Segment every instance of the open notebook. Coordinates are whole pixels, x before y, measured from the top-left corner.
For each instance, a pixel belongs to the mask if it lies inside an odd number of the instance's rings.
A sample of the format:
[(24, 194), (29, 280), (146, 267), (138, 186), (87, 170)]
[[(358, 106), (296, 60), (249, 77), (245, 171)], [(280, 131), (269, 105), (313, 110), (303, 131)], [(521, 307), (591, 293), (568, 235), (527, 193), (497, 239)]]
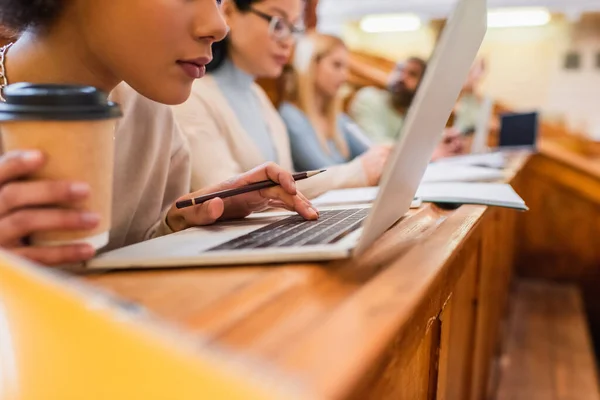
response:
[[(528, 210), (524, 201), (509, 184), (496, 183), (453, 182), (451, 183), (422, 183), (417, 190), (416, 198), (424, 202), (459, 204), (476, 204), (512, 208), (520, 210)], [(366, 204), (372, 202), (376, 198), (378, 191), (377, 186), (367, 188), (343, 189), (330, 191), (313, 200), (312, 203), (317, 206), (326, 206), (356, 204)]]
[(441, 203), (470, 204), (477, 204), (518, 209), (524, 211), (528, 209), (524, 201), (514, 190), (509, 184), (499, 183), (442, 183), (424, 184), (420, 186), (417, 192), (417, 196), (426, 202)]
[(430, 183), (451, 182), (481, 182), (500, 181), (504, 179), (504, 174), (503, 170), (493, 168), (477, 166), (445, 163), (433, 163), (428, 166), (420, 184)]
[(438, 165), (443, 164), (443, 165), (483, 167), (501, 169), (506, 167), (506, 159), (504, 153), (500, 152), (490, 152), (488, 153), (474, 154), (455, 156), (444, 158), (437, 161), (434, 165)]

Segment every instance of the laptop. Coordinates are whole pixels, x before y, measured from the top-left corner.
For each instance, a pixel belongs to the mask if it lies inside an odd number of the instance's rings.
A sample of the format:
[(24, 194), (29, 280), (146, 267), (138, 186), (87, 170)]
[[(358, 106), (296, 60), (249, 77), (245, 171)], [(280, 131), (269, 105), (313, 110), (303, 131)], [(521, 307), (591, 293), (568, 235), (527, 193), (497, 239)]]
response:
[(487, 30), (487, 0), (459, 0), (442, 33), (412, 104), (406, 115), (402, 134), (387, 162), (380, 183), (377, 197), (372, 205), (322, 209), (318, 221), (304, 221), (299, 215), (259, 213), (240, 221), (224, 222), (211, 226), (194, 228), (105, 253), (87, 263), (87, 268), (136, 268), (275, 263), (342, 259), (361, 255), (387, 230), (407, 213), (433, 153), (442, 136), (445, 126)]
[(510, 149), (529, 149), (534, 150), (536, 146), (538, 131), (538, 112), (531, 112), (529, 113), (510, 113), (501, 115), (501, 123), (498, 146), (503, 150)]

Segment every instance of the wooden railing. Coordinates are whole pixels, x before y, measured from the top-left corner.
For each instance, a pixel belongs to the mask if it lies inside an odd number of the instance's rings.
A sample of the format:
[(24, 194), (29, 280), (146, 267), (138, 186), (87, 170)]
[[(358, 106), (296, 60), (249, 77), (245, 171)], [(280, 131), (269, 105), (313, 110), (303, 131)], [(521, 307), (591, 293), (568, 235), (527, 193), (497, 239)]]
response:
[(348, 83), (358, 89), (359, 88), (365, 86), (374, 86), (384, 88), (387, 84), (387, 80), (390, 73), (396, 64), (392, 61), (385, 58), (356, 51), (352, 51), (350, 57), (350, 70)]

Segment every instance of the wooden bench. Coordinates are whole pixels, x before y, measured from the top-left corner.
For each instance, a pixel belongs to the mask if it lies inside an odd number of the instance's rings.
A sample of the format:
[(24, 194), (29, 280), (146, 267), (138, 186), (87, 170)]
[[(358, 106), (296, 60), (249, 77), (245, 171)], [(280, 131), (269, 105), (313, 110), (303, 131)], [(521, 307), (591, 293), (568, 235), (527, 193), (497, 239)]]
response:
[(513, 297), (507, 345), (500, 363), (500, 379), (496, 400), (547, 400), (593, 400), (600, 399), (596, 369), (589, 331), (579, 290), (575, 285), (547, 283), (543, 281), (525, 281), (517, 282)]

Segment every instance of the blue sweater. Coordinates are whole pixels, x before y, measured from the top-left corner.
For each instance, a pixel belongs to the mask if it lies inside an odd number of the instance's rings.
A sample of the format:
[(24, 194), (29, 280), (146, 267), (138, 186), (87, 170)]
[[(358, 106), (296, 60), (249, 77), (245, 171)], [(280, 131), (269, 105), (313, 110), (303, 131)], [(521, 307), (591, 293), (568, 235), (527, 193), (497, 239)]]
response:
[(307, 116), (299, 109), (293, 105), (286, 102), (281, 105), (279, 111), (282, 118), (286, 125), (288, 134), (290, 139), (291, 150), (295, 171), (301, 171), (314, 170), (348, 162), (365, 152), (369, 147), (368, 143), (361, 139), (363, 135), (356, 131), (359, 129), (346, 114), (341, 114), (338, 119), (338, 128), (348, 144), (350, 155), (347, 160), (339, 151), (332, 140), (328, 141), (329, 152), (324, 151), (320, 143), (317, 134)]
[(253, 89), (254, 81), (254, 77), (246, 73), (235, 66), (231, 60), (226, 60), (220, 68), (213, 72), (211, 74), (217, 83), (228, 103), (236, 115), (240, 123), (251, 137), (260, 150), (265, 160), (277, 162), (277, 153), (266, 121), (263, 115), (263, 110), (259, 99)]

